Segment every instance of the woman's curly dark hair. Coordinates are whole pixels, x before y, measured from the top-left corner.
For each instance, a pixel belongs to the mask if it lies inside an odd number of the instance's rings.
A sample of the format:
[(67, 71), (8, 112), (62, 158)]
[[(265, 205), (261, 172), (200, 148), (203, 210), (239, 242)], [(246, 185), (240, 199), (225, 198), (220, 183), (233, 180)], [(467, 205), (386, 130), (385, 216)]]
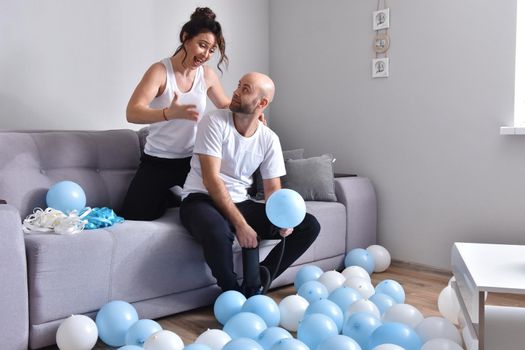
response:
[(222, 32), (221, 24), (215, 20), (216, 16), (214, 12), (209, 7), (198, 7), (191, 16), (189, 21), (184, 24), (179, 35), (181, 44), (175, 51), (174, 55), (182, 50), (186, 53), (184, 59), (186, 59), (187, 53), (184, 47), (184, 44), (191, 39), (201, 33), (205, 33), (210, 32), (215, 36), (220, 54), (220, 58), (217, 67), (222, 74), (221, 64), (227, 67), (228, 63), (228, 58), (225, 53), (226, 47), (225, 41)]

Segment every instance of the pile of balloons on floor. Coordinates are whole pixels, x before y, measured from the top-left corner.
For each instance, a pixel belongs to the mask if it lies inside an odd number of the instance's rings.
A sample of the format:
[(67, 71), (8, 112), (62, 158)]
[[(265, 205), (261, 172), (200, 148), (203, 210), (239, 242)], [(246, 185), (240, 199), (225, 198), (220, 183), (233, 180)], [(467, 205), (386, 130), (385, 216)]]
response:
[(105, 343), (120, 350), (347, 350), (460, 350), (462, 342), (461, 334), (454, 323), (458, 324), (459, 306), (456, 295), (449, 285), (439, 294), (438, 307), (444, 317), (425, 317), (416, 307), (405, 303), (405, 292), (400, 283), (390, 279), (385, 279), (373, 287), (370, 276), (373, 272), (384, 272), (390, 265), (390, 254), (383, 246), (373, 245), (365, 249), (353, 249), (346, 254), (344, 271), (340, 272), (334, 270), (324, 271), (316, 265), (306, 265), (299, 269), (294, 280), (294, 287), (297, 293), (285, 297), (278, 303), (267, 295), (256, 295), (247, 299), (238, 291), (226, 291), (217, 297), (212, 311), (223, 329), (209, 329), (199, 335), (193, 343), (185, 346), (181, 338), (174, 332), (164, 329), (155, 321), (139, 318), (133, 306), (125, 301), (112, 301), (101, 308), (94, 321), (87, 316), (75, 315), (68, 318), (60, 326), (56, 335), (57, 346), (62, 350), (91, 350), (99, 337)]
[(106, 207), (100, 208), (92, 208), (86, 207), (86, 196), (84, 191), (80, 185), (72, 181), (67, 180), (57, 182), (48, 189), (46, 196), (46, 203), (48, 207), (44, 210), (40, 208), (35, 208), (32, 214), (28, 215), (23, 221), (23, 229), (25, 233), (44, 232), (50, 232), (60, 234), (75, 234), (87, 229), (95, 229), (103, 227), (108, 227), (114, 224), (123, 222), (124, 219), (116, 215), (112, 209)]

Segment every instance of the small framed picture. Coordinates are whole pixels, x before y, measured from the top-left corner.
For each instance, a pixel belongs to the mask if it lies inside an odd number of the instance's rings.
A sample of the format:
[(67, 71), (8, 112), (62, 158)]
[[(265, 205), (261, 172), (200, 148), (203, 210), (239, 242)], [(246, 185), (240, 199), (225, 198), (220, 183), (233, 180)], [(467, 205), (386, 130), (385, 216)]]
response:
[(373, 30), (379, 30), (389, 28), (389, 8), (388, 8), (377, 11), (374, 11), (372, 16), (373, 18)]
[(378, 58), (372, 60), (372, 78), (385, 78), (389, 76), (389, 58)]
[(381, 33), (383, 34), (378, 34), (374, 37), (373, 48), (376, 53), (384, 53), (389, 50), (390, 43), (390, 39), (388, 35), (389, 34)]

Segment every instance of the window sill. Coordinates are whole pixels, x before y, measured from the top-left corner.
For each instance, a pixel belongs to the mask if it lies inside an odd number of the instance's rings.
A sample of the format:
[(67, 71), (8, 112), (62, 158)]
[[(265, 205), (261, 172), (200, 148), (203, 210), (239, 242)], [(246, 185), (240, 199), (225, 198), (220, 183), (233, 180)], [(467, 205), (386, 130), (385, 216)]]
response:
[(525, 135), (525, 127), (511, 127), (503, 126), (505, 127), (500, 127), (500, 135)]

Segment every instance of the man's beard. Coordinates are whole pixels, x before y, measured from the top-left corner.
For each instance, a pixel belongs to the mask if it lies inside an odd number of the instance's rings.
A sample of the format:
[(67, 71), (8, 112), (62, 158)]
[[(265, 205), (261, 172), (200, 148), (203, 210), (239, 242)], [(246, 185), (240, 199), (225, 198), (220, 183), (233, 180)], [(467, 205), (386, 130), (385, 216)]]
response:
[(234, 105), (230, 104), (229, 108), (232, 112), (236, 113), (245, 114), (254, 114), (256, 109), (256, 105), (251, 105), (243, 104), (242, 102)]

